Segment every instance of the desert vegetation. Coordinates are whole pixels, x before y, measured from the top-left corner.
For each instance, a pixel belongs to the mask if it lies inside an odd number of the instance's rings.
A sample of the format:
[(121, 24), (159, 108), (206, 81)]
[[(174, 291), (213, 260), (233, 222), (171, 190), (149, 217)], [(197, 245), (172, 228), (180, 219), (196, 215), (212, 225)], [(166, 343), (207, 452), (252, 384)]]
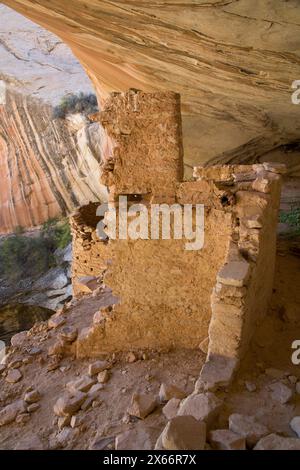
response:
[(81, 92), (77, 94), (67, 94), (62, 98), (60, 103), (54, 108), (53, 113), (53, 118), (58, 119), (65, 119), (68, 114), (80, 113), (86, 115), (94, 113), (98, 111), (98, 105), (96, 95), (92, 93), (85, 93)]
[(43, 224), (41, 230), (33, 234), (27, 235), (21, 227), (17, 227), (12, 235), (3, 239), (0, 243), (0, 276), (13, 280), (18, 280), (24, 277), (34, 277), (39, 275), (55, 265), (55, 258), (54, 254), (57, 249), (63, 249), (70, 243), (71, 239), (70, 228), (67, 219), (57, 220), (59, 219), (52, 219)]
[(300, 235), (300, 207), (295, 205), (292, 205), (289, 211), (282, 211), (280, 215), (280, 222), (284, 223), (288, 225), (292, 228), (295, 235)]

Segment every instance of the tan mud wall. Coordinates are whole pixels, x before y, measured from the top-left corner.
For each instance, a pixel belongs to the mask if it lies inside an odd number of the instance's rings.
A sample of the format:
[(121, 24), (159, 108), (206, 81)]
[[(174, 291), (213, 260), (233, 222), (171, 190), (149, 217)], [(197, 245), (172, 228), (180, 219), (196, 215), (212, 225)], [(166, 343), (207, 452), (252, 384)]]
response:
[(101, 220), (96, 215), (97, 208), (100, 203), (90, 203), (90, 204), (81, 208), (77, 213), (70, 217), (70, 222), (73, 240), (73, 256), (72, 269), (73, 287), (74, 295), (77, 296), (81, 293), (84, 293), (83, 286), (80, 282), (80, 279), (86, 277), (99, 277), (103, 274), (107, 267), (107, 244), (102, 242), (97, 235), (96, 230), (97, 223)]
[[(87, 221), (92, 207), (74, 218), (76, 237), (74, 244), (74, 276), (87, 275), (104, 276), (104, 281), (120, 302), (98, 313), (92, 325), (80, 333), (77, 343), (77, 356), (98, 356), (101, 352), (136, 349), (184, 347), (193, 348), (209, 336), (208, 356), (201, 379), (207, 389), (213, 383), (228, 382), (248, 347), (254, 331), (266, 313), (272, 290), (274, 270), (275, 248), (282, 165), (236, 165), (195, 168), (193, 181), (182, 181), (182, 140), (179, 96), (172, 92), (147, 94), (132, 90), (125, 94), (113, 94), (99, 118), (113, 144), (111, 153), (102, 166), (103, 182), (109, 186), (109, 200), (118, 212), (118, 196), (128, 195), (131, 203), (140, 202), (148, 206), (152, 203), (204, 204), (205, 210), (205, 241), (203, 249), (192, 251), (184, 250), (185, 240), (110, 240), (102, 246), (96, 239), (94, 214), (92, 223)], [(81, 224), (93, 227), (87, 239), (86, 231), (78, 228)]]
[[(280, 172), (284, 170), (281, 166), (277, 167), (259, 165), (231, 168), (231, 176), (235, 182), (234, 187), (236, 203), (232, 210), (235, 226), (230, 247), (225, 265), (218, 274), (216, 284), (212, 296), (212, 317), (209, 329), (209, 347), (207, 361), (202, 370), (198, 384), (198, 389), (213, 389), (218, 386), (227, 385), (239, 363), (248, 349), (252, 336), (267, 312), (273, 288), (276, 246), (276, 230), (280, 197), (281, 183)], [(224, 181), (230, 182), (226, 174)]]
[(211, 211), (205, 218), (205, 243), (203, 249), (196, 251), (186, 251), (184, 245), (187, 240), (157, 240), (117, 241), (113, 247), (113, 263), (109, 268), (105, 277), (105, 282), (122, 301), (114, 310), (115, 319), (106, 327), (107, 347), (118, 347), (126, 339), (132, 348), (144, 348), (150, 345), (155, 348), (166, 347), (177, 347), (196, 348), (203, 339), (207, 337), (211, 313), (210, 298), (217, 272), (224, 263), (227, 253), (229, 236), (231, 232), (231, 216), (218, 211)]

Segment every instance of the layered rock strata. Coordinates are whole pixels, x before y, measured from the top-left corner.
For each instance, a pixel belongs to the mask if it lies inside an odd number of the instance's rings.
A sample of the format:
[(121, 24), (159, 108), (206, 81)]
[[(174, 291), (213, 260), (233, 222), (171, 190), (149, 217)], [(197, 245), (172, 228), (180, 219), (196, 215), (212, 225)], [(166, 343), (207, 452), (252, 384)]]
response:
[(191, 175), (192, 167), (212, 160), (215, 164), (236, 163), (251, 164), (261, 160), (277, 160), (289, 163), (291, 170), (299, 174), (299, 131), (300, 119), (299, 106), (292, 104), (292, 82), (299, 80), (300, 26), (300, 6), (297, 0), (281, 2), (277, 0), (204, 1), (176, 0), (146, 1), (115, 0), (96, 2), (91, 0), (60, 2), (56, 0), (4, 0), (5, 3), (57, 35), (71, 48), (93, 81), (100, 100), (105, 100), (111, 91), (124, 91), (131, 87), (149, 91), (163, 91), (174, 90), (180, 93), (182, 100), (184, 145), (185, 151), (185, 172)]
[(0, 204), (0, 233), (9, 233), (19, 226), (26, 227), (32, 227), (40, 225), (49, 219), (72, 212), (75, 208), (93, 201), (105, 199), (106, 195), (106, 188), (100, 184), (100, 166), (102, 146), (102, 132), (97, 123), (91, 123), (82, 115), (70, 116), (67, 120), (53, 119), (52, 114), (53, 110), (52, 106), (28, 96), (17, 93), (8, 88), (6, 92), (6, 100), (5, 105), (0, 105), (0, 173), (1, 181)]

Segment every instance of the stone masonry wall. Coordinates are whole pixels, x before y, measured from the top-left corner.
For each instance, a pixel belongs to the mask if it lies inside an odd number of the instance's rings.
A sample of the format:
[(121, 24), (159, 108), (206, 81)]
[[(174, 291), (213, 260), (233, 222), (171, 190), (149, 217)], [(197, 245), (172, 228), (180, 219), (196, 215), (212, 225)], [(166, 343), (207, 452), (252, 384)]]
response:
[(73, 241), (73, 258), (72, 269), (73, 287), (74, 295), (77, 296), (82, 293), (90, 292), (81, 280), (85, 279), (104, 276), (103, 275), (107, 267), (106, 261), (108, 255), (107, 244), (102, 242), (97, 235), (96, 230), (97, 223), (101, 220), (96, 215), (97, 208), (100, 203), (90, 203), (80, 209), (70, 217), (70, 222)]
[[(248, 347), (256, 328), (266, 314), (272, 292), (274, 276), (276, 245), (276, 231), (281, 185), (280, 173), (284, 171), (284, 165), (265, 164), (249, 166), (229, 166), (222, 169), (195, 169), (195, 176), (202, 178), (217, 178), (230, 187), (235, 196), (236, 200), (232, 213), (234, 220), (232, 239), (225, 264), (218, 274), (211, 298), (212, 316), (209, 328), (209, 344), (207, 361), (203, 368), (196, 388), (208, 390), (227, 385)], [(211, 176), (210, 171), (215, 171), (218, 173)], [(221, 174), (225, 169), (227, 174)]]
[[(151, 203), (203, 204), (205, 209), (205, 226), (204, 245), (201, 250), (187, 251), (184, 247), (186, 240), (153, 240), (149, 239), (97, 241), (95, 230), (96, 222), (85, 224), (86, 214), (82, 213), (73, 226), (75, 231), (74, 250), (74, 276), (88, 275), (91, 266), (95, 276), (104, 275), (104, 282), (118, 299), (118, 303), (99, 312), (91, 326), (81, 331), (77, 341), (77, 356), (98, 356), (101, 352), (145, 348), (196, 347), (207, 338), (209, 342), (207, 361), (197, 384), (197, 388), (213, 388), (228, 382), (248, 346), (256, 327), (266, 313), (273, 285), (277, 217), (280, 193), (280, 175), (285, 169), (280, 165), (238, 165), (195, 168), (193, 181), (182, 181), (182, 144), (179, 96), (172, 92), (147, 94), (132, 90), (125, 94), (113, 94), (99, 118), (113, 144), (111, 153), (102, 166), (103, 182), (109, 186), (109, 199), (118, 211), (118, 195), (128, 195), (132, 205), (136, 200), (145, 204), (149, 212)], [(91, 232), (81, 228), (87, 226), (93, 225)]]

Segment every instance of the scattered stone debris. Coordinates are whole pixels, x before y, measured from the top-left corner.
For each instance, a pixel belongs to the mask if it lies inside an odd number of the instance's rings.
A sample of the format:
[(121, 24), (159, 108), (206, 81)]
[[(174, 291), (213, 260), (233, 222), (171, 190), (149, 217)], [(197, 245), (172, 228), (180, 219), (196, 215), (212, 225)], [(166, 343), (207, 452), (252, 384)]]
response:
[(66, 323), (66, 319), (64, 317), (60, 316), (53, 315), (48, 321), (48, 327), (51, 329), (55, 329), (60, 327), (64, 324)]
[(22, 413), (20, 414), (16, 417), (15, 422), (18, 424), (24, 425), (24, 424), (28, 423), (28, 422), (30, 419), (30, 413)]
[(98, 382), (101, 384), (107, 383), (110, 377), (110, 374), (108, 370), (105, 370), (101, 372), (100, 371), (97, 377)]
[(173, 385), (170, 385), (163, 383), (160, 388), (159, 394), (159, 398), (162, 403), (166, 402), (173, 398), (182, 399), (186, 397), (186, 393), (177, 387)]
[(40, 404), (38, 403), (33, 403), (27, 406), (27, 411), (28, 413), (32, 413), (36, 411), (40, 408)]
[(31, 390), (33, 391), (28, 391), (26, 394), (25, 392), (24, 401), (29, 404), (35, 403), (39, 401), (41, 397), (40, 393), (36, 390)]
[(206, 439), (206, 423), (197, 420), (192, 416), (177, 416), (169, 421), (161, 435), (161, 443), (164, 449), (169, 450), (204, 450)]
[(17, 369), (10, 369), (7, 374), (6, 379), (7, 382), (13, 384), (17, 383), (18, 382), (22, 379), (23, 376), (21, 372)]
[(17, 348), (21, 347), (26, 339), (27, 337), (27, 331), (23, 331), (14, 335), (11, 339), (11, 343), (12, 347)]
[(157, 401), (153, 396), (144, 394), (137, 394), (135, 393), (132, 397), (131, 403), (127, 411), (130, 416), (134, 416), (138, 418), (143, 419), (147, 417), (150, 413), (152, 413), (157, 406)]
[(283, 437), (276, 434), (271, 434), (267, 436), (259, 440), (259, 441), (254, 448), (254, 450), (300, 450), (300, 439), (288, 437)]
[(74, 327), (67, 326), (63, 328), (62, 329), (59, 334), (59, 337), (64, 341), (71, 343), (75, 341), (78, 335), (78, 329)]
[(142, 450), (153, 450), (159, 433), (159, 431), (157, 428), (146, 425), (142, 426), (137, 426), (134, 428), (126, 431), (116, 436), (115, 443), (115, 450), (135, 450), (137, 449)]
[(108, 361), (98, 361), (94, 363), (89, 365), (88, 373), (91, 377), (98, 374), (106, 369), (108, 369), (110, 365), (109, 365)]
[(285, 404), (291, 400), (293, 396), (293, 391), (291, 388), (280, 382), (276, 382), (268, 386), (269, 390), (270, 388), (272, 398), (282, 404)]
[(248, 381), (246, 381), (245, 384), (246, 389), (250, 392), (252, 392), (256, 391), (257, 387), (256, 387), (255, 383)]
[(214, 449), (221, 450), (246, 450), (246, 443), (245, 438), (227, 429), (221, 429), (219, 430), (210, 431), (209, 436), (209, 441), (211, 445)]
[(57, 401), (54, 406), (54, 412), (56, 416), (62, 417), (72, 415), (78, 411), (85, 400), (87, 396), (85, 393), (78, 391), (76, 394), (72, 395), (67, 395), (60, 397)]
[(9, 424), (15, 420), (18, 414), (26, 412), (25, 407), (23, 400), (19, 400), (10, 404), (3, 408), (0, 412), (0, 426), (3, 426)]
[(192, 416), (199, 421), (205, 421), (209, 429), (212, 426), (218, 415), (221, 409), (223, 402), (212, 393), (208, 391), (207, 393), (193, 394), (187, 397), (182, 403), (179, 409), (178, 415), (188, 415)]
[(163, 408), (162, 411), (166, 418), (169, 420), (173, 418), (177, 415), (181, 401), (180, 399), (176, 398), (171, 398)]
[(92, 386), (95, 385), (96, 381), (95, 379), (88, 376), (82, 376), (82, 377), (74, 381), (72, 381), (66, 384), (66, 386), (67, 390), (71, 393), (81, 392), (85, 392), (89, 391)]
[(28, 451), (45, 450), (45, 448), (39, 436), (35, 435), (32, 435), (20, 440), (15, 447), (14, 450), (26, 450)]
[(296, 416), (291, 420), (290, 425), (291, 429), (297, 434), (298, 438), (300, 438), (300, 416)]
[(133, 363), (137, 361), (137, 357), (134, 352), (129, 352), (127, 355), (126, 359), (128, 363)]
[(254, 416), (248, 415), (244, 415), (235, 413), (229, 416), (229, 429), (233, 432), (240, 436), (245, 438), (248, 447), (250, 448), (254, 447), (257, 442), (263, 437), (267, 435), (269, 432), (268, 428), (265, 425), (258, 423)]

